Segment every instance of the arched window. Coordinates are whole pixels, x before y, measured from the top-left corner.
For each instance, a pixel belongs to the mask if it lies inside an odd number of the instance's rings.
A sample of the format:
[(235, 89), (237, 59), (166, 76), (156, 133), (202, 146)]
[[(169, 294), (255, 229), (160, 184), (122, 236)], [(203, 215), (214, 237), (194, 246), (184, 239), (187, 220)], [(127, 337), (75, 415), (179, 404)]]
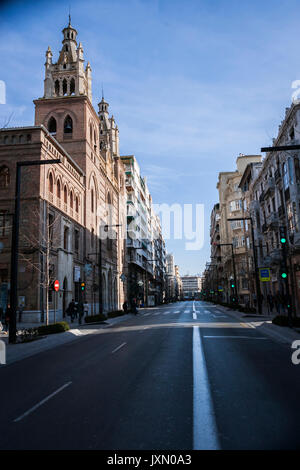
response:
[(1, 167), (0, 168), (0, 188), (5, 188), (9, 186), (10, 182), (10, 174), (9, 169), (7, 166), (3, 166)]
[(24, 140), (24, 135), (20, 135), (19, 138), (19, 143), (24, 143), (25, 139)]
[(64, 132), (65, 134), (69, 134), (72, 133), (73, 129), (73, 123), (72, 119), (68, 114), (64, 122)]
[(57, 183), (57, 190), (56, 194), (58, 199), (60, 199), (61, 195), (61, 188), (60, 181), (58, 178)]
[(64, 203), (67, 204), (67, 188), (65, 185), (64, 190)]
[(67, 250), (68, 250), (69, 229), (70, 228), (66, 227), (64, 229), (64, 249)]
[(79, 201), (77, 196), (76, 195), (75, 202), (75, 210), (78, 214), (79, 210)]
[(73, 194), (71, 190), (70, 197), (70, 208), (73, 209)]
[(49, 192), (53, 194), (53, 177), (51, 172), (49, 175)]
[(112, 250), (112, 234), (111, 230), (112, 222), (112, 202), (110, 193), (108, 193), (107, 198), (107, 202), (108, 220), (108, 225), (107, 244), (107, 248), (108, 250)]
[(67, 93), (67, 80), (65, 79), (63, 79), (63, 95), (66, 95)]
[(70, 94), (72, 94), (70, 95), (75, 94), (75, 80), (76, 79), (72, 78), (70, 84)]
[(60, 90), (59, 80), (56, 80), (55, 83), (55, 92), (56, 96), (59, 96), (59, 88)]
[(48, 124), (48, 131), (52, 134), (56, 134), (57, 126), (55, 118), (53, 116), (49, 119)]
[(93, 214), (94, 210), (94, 189), (91, 189), (91, 211)]
[(90, 142), (92, 146), (92, 124), (90, 124)]

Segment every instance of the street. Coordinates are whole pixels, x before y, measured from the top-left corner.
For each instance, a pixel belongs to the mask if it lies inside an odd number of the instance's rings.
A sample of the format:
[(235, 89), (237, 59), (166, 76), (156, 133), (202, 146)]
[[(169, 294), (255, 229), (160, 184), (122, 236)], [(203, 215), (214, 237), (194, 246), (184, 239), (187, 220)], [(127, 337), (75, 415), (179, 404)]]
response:
[(71, 342), (0, 368), (0, 398), (1, 404), (0, 449), (105, 449), (134, 450), (229, 449), (300, 449), (300, 366), (292, 365), (291, 348), (264, 335), (247, 323), (240, 323), (224, 309), (201, 301), (175, 303), (144, 310), (122, 322)]

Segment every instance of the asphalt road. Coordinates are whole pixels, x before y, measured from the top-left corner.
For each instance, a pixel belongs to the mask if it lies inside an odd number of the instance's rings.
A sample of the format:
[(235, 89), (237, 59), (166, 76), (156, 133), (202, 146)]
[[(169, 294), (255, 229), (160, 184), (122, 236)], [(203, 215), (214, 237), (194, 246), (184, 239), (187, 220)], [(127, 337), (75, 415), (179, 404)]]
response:
[(132, 450), (251, 449), (300, 449), (300, 366), (292, 365), (290, 348), (263, 335), (249, 325), (240, 323), (214, 306), (201, 302), (181, 302), (143, 311), (135, 317), (72, 342), (0, 368), (0, 400), (1, 406), (0, 449), (104, 449)]

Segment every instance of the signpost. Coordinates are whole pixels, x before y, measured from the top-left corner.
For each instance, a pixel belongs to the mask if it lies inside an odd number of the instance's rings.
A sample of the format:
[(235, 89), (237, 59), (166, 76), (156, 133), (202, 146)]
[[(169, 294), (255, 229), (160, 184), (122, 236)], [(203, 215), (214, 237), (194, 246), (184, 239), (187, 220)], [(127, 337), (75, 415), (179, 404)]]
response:
[(265, 282), (271, 281), (270, 280), (270, 268), (259, 268), (259, 273), (260, 281)]
[[(56, 323), (56, 304), (57, 296), (58, 295), (54, 294), (54, 323)], [(54, 282), (54, 289), (56, 293), (59, 291), (59, 282), (60, 281), (56, 280)]]

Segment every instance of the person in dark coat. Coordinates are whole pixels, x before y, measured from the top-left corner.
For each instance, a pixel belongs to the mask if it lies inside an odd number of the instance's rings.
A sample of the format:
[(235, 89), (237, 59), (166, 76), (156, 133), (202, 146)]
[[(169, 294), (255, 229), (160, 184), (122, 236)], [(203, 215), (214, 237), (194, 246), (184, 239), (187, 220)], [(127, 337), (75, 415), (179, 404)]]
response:
[(69, 314), (71, 318), (71, 322), (73, 322), (75, 317), (75, 310), (76, 308), (75, 303), (73, 298), (72, 300), (69, 304), (68, 309)]
[(126, 301), (123, 303), (123, 310), (126, 315), (128, 311), (128, 305)]
[(136, 315), (138, 313), (137, 308), (137, 304), (135, 298), (132, 303), (132, 312)]
[(82, 318), (84, 314), (84, 306), (82, 302), (83, 301), (79, 301), (77, 305), (77, 310), (79, 322), (80, 325), (82, 322)]

